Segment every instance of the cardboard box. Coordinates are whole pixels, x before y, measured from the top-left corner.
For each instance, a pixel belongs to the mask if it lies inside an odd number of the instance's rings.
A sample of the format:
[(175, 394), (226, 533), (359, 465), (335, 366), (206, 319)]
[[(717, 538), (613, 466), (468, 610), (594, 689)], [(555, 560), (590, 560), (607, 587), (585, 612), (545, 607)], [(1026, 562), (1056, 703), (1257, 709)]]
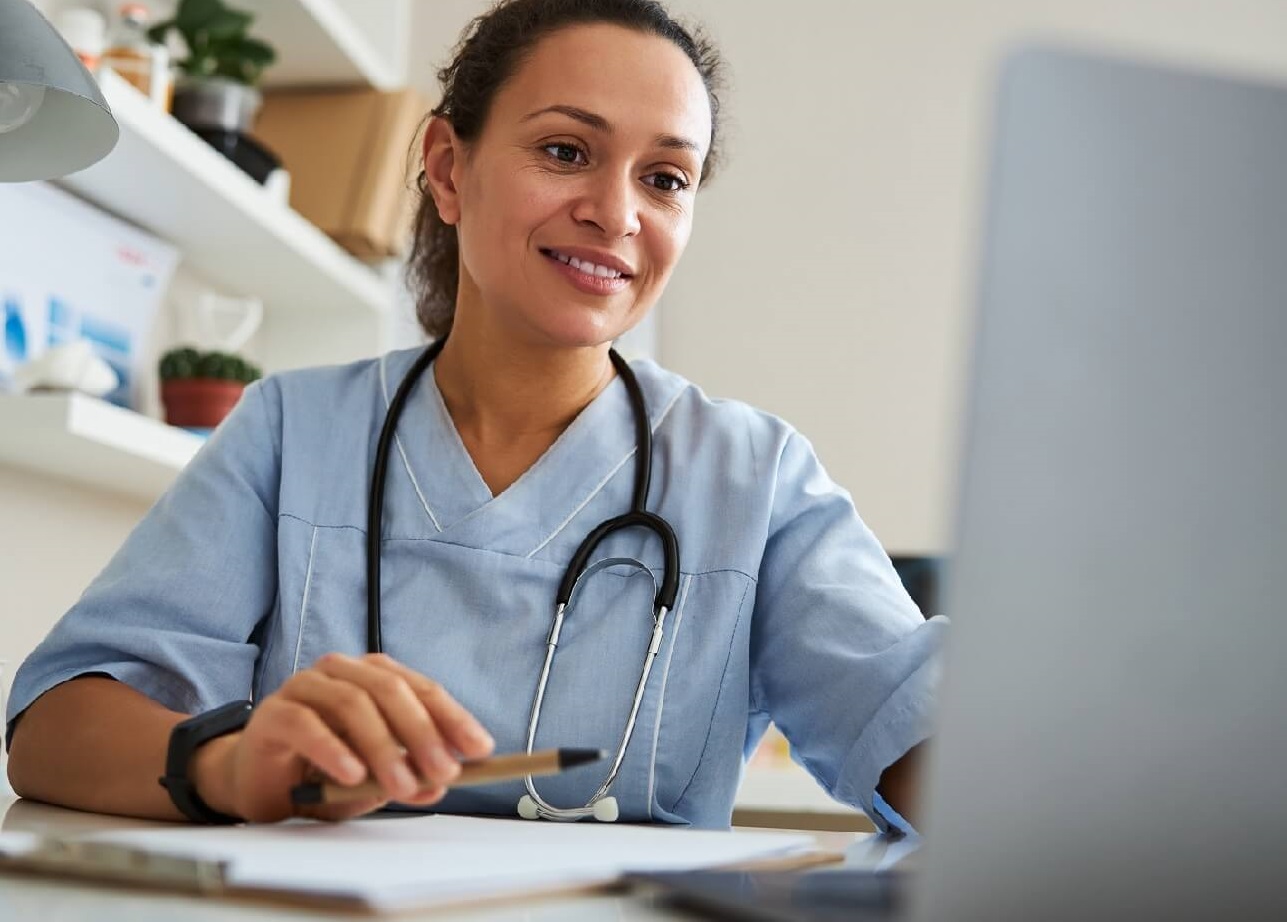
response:
[(268, 93), (252, 134), (280, 157), (291, 178), (290, 205), (358, 258), (373, 261), (404, 254), (410, 242), (414, 179), (419, 171), (419, 156), (408, 157), (414, 143), (418, 149), (417, 131), (429, 108), (428, 101), (411, 89), (389, 92), (357, 89), (316, 91), (291, 90)]

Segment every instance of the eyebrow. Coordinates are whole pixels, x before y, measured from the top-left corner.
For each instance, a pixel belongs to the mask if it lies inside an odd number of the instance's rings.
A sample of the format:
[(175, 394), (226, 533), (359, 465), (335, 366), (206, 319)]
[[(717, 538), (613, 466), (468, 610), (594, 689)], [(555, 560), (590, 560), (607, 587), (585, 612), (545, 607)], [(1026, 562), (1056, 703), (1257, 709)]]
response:
[[(609, 135), (613, 134), (613, 126), (602, 116), (580, 108), (568, 105), (556, 104), (526, 115), (521, 121), (526, 122), (548, 113), (557, 113), (573, 119), (599, 132)], [(701, 156), (701, 149), (698, 144), (686, 138), (674, 135), (662, 134), (656, 137), (656, 144), (664, 149), (685, 150)]]

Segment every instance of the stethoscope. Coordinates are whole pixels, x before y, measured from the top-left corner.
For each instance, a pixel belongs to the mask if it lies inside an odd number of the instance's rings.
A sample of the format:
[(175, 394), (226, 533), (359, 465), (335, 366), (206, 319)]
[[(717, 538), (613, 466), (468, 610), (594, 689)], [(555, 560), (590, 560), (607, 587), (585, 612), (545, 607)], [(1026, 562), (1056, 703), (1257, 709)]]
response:
[[(605, 521), (591, 531), (576, 550), (559, 586), (553, 623), (546, 641), (546, 653), (531, 708), (526, 749), (529, 754), (533, 752), (541, 708), (566, 611), (578, 583), (585, 574), (589, 557), (606, 536), (634, 526), (650, 530), (660, 539), (663, 550), (663, 579), (654, 599), (654, 626), (628, 719), (609, 774), (584, 807), (556, 808), (541, 798), (530, 775), (525, 778), (526, 793), (517, 804), (518, 813), (524, 818), (575, 821), (591, 815), (601, 822), (614, 822), (619, 816), (618, 802), (608, 794), (621, 768), (635, 725), (649, 675), (662, 642), (665, 617), (674, 605), (679, 578), (679, 552), (676, 534), (666, 520), (646, 510), (651, 477), (652, 435), (645, 398), (635, 376), (626, 361), (613, 349), (608, 354), (629, 395), (636, 428), (635, 483), (630, 511)], [(429, 345), (404, 377), (388, 408), (375, 455), (368, 512), (367, 563), (368, 651), (382, 652), (380, 605), (380, 544), (385, 478), (396, 425), (411, 390), (440, 352), (446, 341), (445, 337)]]

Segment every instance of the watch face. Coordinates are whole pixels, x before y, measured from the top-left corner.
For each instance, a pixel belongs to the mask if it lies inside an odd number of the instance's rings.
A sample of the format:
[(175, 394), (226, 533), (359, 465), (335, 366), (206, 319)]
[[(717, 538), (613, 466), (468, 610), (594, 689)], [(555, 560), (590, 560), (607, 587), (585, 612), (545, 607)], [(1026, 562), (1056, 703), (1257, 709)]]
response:
[(187, 719), (177, 724), (172, 732), (167, 757), (167, 775), (187, 778), (187, 763), (196, 747), (207, 741), (240, 729), (248, 722), (252, 707), (250, 701), (239, 701), (227, 704)]
[(213, 731), (222, 733), (245, 725), (251, 712), (251, 703), (247, 701), (237, 701), (219, 707), (194, 717), (189, 720)]

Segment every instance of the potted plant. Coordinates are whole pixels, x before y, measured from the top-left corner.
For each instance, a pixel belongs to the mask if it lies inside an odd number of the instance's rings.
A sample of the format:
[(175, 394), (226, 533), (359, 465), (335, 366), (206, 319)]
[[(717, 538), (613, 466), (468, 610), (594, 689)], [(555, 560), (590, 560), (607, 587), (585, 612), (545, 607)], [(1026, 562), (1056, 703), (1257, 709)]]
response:
[(257, 366), (235, 355), (215, 351), (202, 353), (190, 347), (180, 347), (163, 354), (159, 364), (160, 390), (167, 423), (184, 428), (213, 429), (227, 416), (239, 399), (246, 385), (260, 378), (263, 374)]
[[(181, 76), (174, 92), (173, 115), (260, 181), (277, 165), (275, 158), (249, 138), (249, 132), (263, 99), (256, 86), (265, 70), (277, 57), (272, 46), (247, 34), (254, 15), (228, 6), (222, 0), (181, 0), (173, 18), (149, 28), (148, 37), (155, 42), (168, 45), (171, 34), (177, 33), (186, 49), (175, 60)], [(260, 172), (254, 168), (264, 153), (272, 160)]]

